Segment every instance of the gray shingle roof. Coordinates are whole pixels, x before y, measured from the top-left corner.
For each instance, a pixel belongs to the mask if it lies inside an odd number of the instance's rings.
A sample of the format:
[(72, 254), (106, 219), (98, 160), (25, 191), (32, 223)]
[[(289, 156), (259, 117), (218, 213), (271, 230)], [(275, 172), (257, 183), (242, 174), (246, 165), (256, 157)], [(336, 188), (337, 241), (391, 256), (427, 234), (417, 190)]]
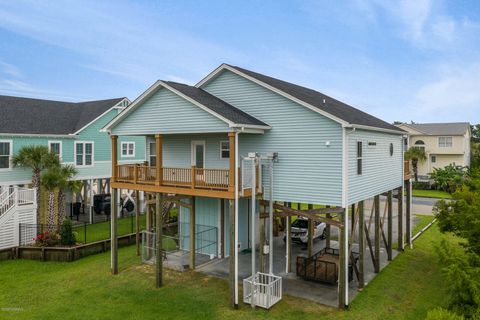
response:
[(470, 124), (466, 122), (460, 122), (456, 123), (426, 123), (408, 124), (404, 124), (416, 130), (424, 133), (428, 135), (463, 135), (469, 130)]
[(56, 101), (17, 97), (0, 95), (0, 133), (21, 134), (41, 134), (64, 135), (74, 133), (96, 118), (119, 102), (124, 98), (82, 102), (77, 103)]
[(184, 84), (168, 81), (163, 81), (163, 82), (206, 107), (225, 118), (237, 124), (268, 126), (268, 125), (243, 111), (233, 106), (213, 95), (202, 89)]
[(241, 72), (283, 92), (313, 106), (334, 116), (345, 121), (350, 124), (367, 126), (398, 131), (403, 131), (403, 130), (393, 125), (371, 115), (317, 91), (291, 83), (248, 70), (236, 66), (228, 65), (231, 67)]

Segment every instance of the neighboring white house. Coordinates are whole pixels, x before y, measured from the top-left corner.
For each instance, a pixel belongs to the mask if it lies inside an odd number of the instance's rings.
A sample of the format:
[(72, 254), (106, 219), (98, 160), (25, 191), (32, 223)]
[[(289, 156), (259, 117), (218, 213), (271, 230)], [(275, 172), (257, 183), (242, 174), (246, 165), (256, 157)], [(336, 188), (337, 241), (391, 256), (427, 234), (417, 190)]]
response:
[(410, 124), (404, 123), (396, 125), (410, 134), (407, 142), (409, 147), (412, 146), (423, 148), (427, 155), (427, 161), (418, 164), (418, 171), (419, 179), (424, 180), (428, 179), (428, 174), (432, 172), (434, 168), (442, 168), (450, 164), (465, 166), (470, 166), (470, 137), (471, 135), (470, 124), (466, 122), (460, 123), (420, 123)]

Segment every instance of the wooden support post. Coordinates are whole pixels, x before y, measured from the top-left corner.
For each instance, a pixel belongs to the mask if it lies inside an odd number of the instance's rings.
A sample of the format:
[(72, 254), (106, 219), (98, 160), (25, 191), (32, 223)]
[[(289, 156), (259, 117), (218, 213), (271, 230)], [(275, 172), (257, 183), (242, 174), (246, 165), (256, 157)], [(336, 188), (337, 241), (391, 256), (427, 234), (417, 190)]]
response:
[(388, 190), (387, 201), (388, 210), (387, 217), (388, 230), (387, 239), (388, 246), (387, 249), (387, 258), (390, 262), (393, 258), (392, 248), (393, 246), (393, 212), (392, 201), (393, 195), (391, 189), (389, 192)]
[(118, 147), (118, 142), (117, 144), (118, 138), (116, 135), (112, 135), (111, 138), (111, 152), (112, 150), (111, 159), (112, 166), (111, 171), (111, 182), (116, 182), (117, 174), (117, 169), (118, 155), (117, 151)]
[[(330, 248), (331, 246), (331, 226), (332, 225), (328, 224), (326, 226), (326, 248)], [(326, 216), (327, 219), (331, 219), (331, 214), (327, 213)], [(328, 208), (331, 206), (325, 206)]]
[(412, 207), (411, 198), (411, 194), (412, 188), (410, 179), (405, 181), (406, 191), (406, 204), (405, 202), (406, 210), (406, 241), (410, 248), (412, 247), (412, 239), (411, 220), (411, 205)]
[(225, 199), (221, 199), (220, 202), (221, 210), (220, 215), (221, 213), (220, 220), (220, 256), (222, 259), (225, 258)]
[(346, 249), (346, 243), (345, 241), (348, 230), (345, 230), (345, 219), (348, 219), (348, 206), (344, 211), (340, 218), (343, 226), (339, 228), (339, 237), (338, 241), (339, 247), (339, 275), (338, 284), (339, 288), (338, 293), (338, 305), (339, 309), (344, 309), (347, 303), (346, 298), (347, 285), (348, 281), (347, 279), (348, 275), (346, 271), (347, 270), (346, 265), (346, 258), (345, 258), (347, 254)]
[(236, 158), (235, 149), (235, 132), (230, 132), (228, 133), (229, 143), (229, 172), (228, 187), (228, 191), (230, 192), (234, 192), (235, 186), (235, 177), (234, 179), (236, 167), (235, 166), (235, 156)]
[(193, 270), (195, 269), (196, 247), (196, 224), (195, 203), (195, 197), (191, 197), (191, 203), (192, 207), (190, 209), (190, 243), (189, 248), (190, 246), (190, 269)]
[(354, 223), (355, 219), (355, 212), (356, 206), (357, 205), (353, 204), (351, 206), (351, 229), (353, 233), (355, 227)]
[(163, 203), (163, 193), (156, 193), (156, 228), (155, 226), (156, 232), (156, 247), (155, 245), (156, 251), (156, 287), (158, 288), (162, 286), (163, 282), (163, 223), (163, 217), (162, 213)]
[(380, 270), (380, 204), (379, 195), (374, 196), (374, 213), (375, 219), (374, 217), (375, 223), (375, 240), (374, 238), (375, 243), (374, 247), (375, 251), (375, 260), (376, 262), (374, 268), (375, 273), (378, 273)]
[(155, 183), (158, 187), (162, 184), (163, 178), (162, 173), (163, 175), (162, 165), (163, 167), (163, 151), (162, 136), (161, 134), (157, 134), (155, 135), (156, 145), (156, 165), (155, 163), (156, 169), (156, 179)]
[(398, 231), (397, 229), (398, 235), (398, 251), (403, 251), (404, 249), (404, 239), (403, 232), (404, 234), (403, 227), (403, 186), (399, 188), (398, 189)]
[(363, 288), (365, 285), (365, 228), (364, 205), (364, 201), (360, 201), (358, 204), (359, 214), (359, 281), (359, 288)]
[(140, 206), (139, 191), (135, 189), (135, 223), (136, 243), (136, 251), (138, 257), (140, 254)]
[[(312, 256), (313, 252), (313, 239), (314, 239), (313, 235), (314, 231), (314, 222), (312, 219), (308, 219), (308, 235), (307, 252), (307, 256), (310, 257)], [(312, 204), (308, 204), (308, 208), (309, 210), (313, 209), (313, 205)]]
[(286, 220), (286, 235), (287, 255), (287, 261), (288, 259), (286, 271), (288, 273), (292, 272), (292, 246), (291, 229), (292, 217), (287, 215)]
[(229, 236), (230, 240), (229, 247), (229, 278), (230, 306), (235, 309), (237, 306), (235, 303), (235, 284), (237, 280), (235, 276), (236, 257), (235, 252), (238, 248), (235, 248), (235, 204), (234, 200), (229, 200)]
[(118, 204), (116, 200), (117, 189), (113, 188), (112, 191), (111, 204), (112, 202), (111, 209), (111, 271), (114, 275), (118, 274), (118, 243), (117, 232), (118, 208)]

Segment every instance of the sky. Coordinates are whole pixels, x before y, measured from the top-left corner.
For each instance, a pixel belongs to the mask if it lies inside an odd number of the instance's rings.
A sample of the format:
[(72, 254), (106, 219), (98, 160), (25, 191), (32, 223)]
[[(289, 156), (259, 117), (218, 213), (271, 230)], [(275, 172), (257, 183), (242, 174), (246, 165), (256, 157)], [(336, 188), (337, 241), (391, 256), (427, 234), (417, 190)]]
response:
[(88, 1), (44, 1), (0, 0), (0, 94), (67, 101), (83, 101), (127, 96), (132, 101), (158, 79), (176, 81), (193, 85), (222, 63), (232, 64), (314, 89), (388, 121), (421, 122), (459, 122), (480, 123), (480, 1), (387, 0), (303, 1), (180, 1)]

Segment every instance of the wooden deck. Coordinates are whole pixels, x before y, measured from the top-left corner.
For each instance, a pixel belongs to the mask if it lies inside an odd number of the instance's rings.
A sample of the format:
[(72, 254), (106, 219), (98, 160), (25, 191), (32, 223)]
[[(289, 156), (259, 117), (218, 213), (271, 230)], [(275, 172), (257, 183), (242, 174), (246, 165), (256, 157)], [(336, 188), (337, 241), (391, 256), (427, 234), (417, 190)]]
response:
[[(156, 192), (180, 194), (197, 196), (216, 197), (230, 199), (234, 199), (234, 189), (231, 188), (230, 173), (230, 169), (208, 169), (192, 167), (188, 168), (161, 167), (157, 171), (157, 167), (137, 164), (122, 164), (115, 167), (115, 179), (112, 183), (112, 187), (119, 188)], [(248, 189), (243, 196), (250, 196), (252, 191)], [(257, 192), (261, 191), (257, 189)]]

